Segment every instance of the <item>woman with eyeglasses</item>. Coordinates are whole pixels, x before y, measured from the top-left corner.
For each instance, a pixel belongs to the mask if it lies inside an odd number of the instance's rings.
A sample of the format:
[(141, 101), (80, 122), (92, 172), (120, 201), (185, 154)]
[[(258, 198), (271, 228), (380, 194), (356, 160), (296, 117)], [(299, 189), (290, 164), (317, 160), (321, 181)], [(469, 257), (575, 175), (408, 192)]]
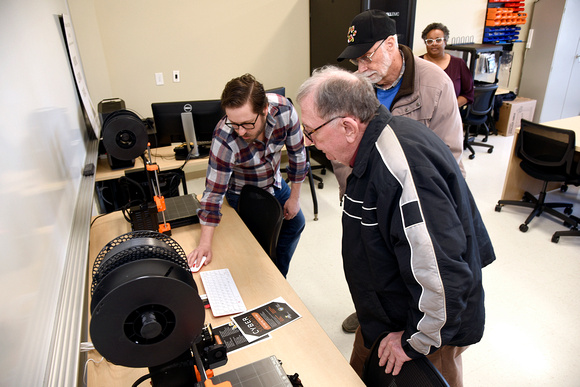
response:
[(447, 27), (441, 23), (430, 23), (423, 31), (421, 36), (425, 43), (427, 51), (427, 53), (420, 57), (434, 63), (444, 70), (451, 79), (454, 85), (457, 101), (460, 108), (464, 105), (473, 102), (474, 94), (473, 78), (466, 64), (463, 59), (453, 56), (445, 52), (446, 43), (449, 37), (449, 31)]

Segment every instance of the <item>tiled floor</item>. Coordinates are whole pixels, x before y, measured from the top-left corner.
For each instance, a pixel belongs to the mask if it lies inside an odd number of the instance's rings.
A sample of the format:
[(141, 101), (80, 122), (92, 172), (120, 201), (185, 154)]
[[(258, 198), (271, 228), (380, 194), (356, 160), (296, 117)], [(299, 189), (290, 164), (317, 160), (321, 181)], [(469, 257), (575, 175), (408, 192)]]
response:
[[(580, 386), (580, 322), (580, 238), (562, 238), (557, 245), (550, 241), (553, 232), (564, 228), (560, 223), (546, 216), (534, 219), (527, 234), (517, 229), (530, 211), (522, 208), (506, 207), (499, 213), (493, 210), (501, 194), (508, 159), (513, 137), (491, 136), (489, 142), (497, 147), (491, 155), (483, 148), (476, 148), (476, 159), (470, 160), (464, 154), (464, 163), (468, 176), (468, 181), (495, 247), (497, 261), (484, 270), (487, 318), (484, 339), (463, 354), (465, 386)], [(317, 189), (319, 208), (319, 221), (313, 221), (312, 202), (307, 182), (302, 186), (301, 205), (307, 220), (307, 225), (291, 265), (288, 280), (335, 344), (348, 360), (354, 335), (343, 333), (340, 323), (354, 310), (344, 277), (340, 255), (341, 217), (336, 179), (330, 172), (324, 178), (324, 189)], [(566, 194), (554, 193), (549, 198), (560, 196), (578, 203), (575, 215), (580, 214), (580, 194), (578, 188), (571, 186)], [(190, 192), (202, 192), (203, 179), (196, 179), (191, 182)]]

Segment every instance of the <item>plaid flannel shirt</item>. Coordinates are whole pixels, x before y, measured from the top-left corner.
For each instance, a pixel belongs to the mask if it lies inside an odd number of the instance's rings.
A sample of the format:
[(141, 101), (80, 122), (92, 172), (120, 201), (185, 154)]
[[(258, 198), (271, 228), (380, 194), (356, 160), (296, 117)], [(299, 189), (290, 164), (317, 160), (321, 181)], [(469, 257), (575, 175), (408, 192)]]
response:
[(239, 194), (243, 186), (247, 184), (255, 185), (265, 189), (274, 195), (274, 187), (280, 188), (282, 178), (280, 167), (282, 148), (286, 146), (288, 157), (288, 164), (287, 172), (289, 179), (292, 183), (300, 183), (304, 181), (307, 171), (306, 156), (301, 128), (297, 112), (289, 101), (280, 95), (267, 93), (269, 103), (265, 131), (265, 142), (255, 141), (249, 144), (232, 129), (225, 125), (225, 117), (218, 123), (214, 132), (210, 151), (205, 188), (198, 214), (201, 225), (218, 226), (222, 215), (220, 211), (226, 191), (230, 191)]

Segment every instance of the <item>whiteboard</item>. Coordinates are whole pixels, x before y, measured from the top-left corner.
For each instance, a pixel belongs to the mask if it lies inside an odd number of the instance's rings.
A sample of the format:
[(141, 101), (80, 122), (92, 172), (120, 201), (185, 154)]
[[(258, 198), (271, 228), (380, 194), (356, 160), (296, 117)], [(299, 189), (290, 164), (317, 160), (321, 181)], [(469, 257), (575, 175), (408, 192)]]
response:
[(1, 350), (0, 365), (1, 384), (9, 386), (43, 386), (49, 356), (65, 262), (66, 252), (86, 154), (87, 134), (58, 19), (59, 14), (67, 13), (65, 0), (1, 0), (0, 5), (0, 242), (2, 249), (0, 260), (0, 345)]

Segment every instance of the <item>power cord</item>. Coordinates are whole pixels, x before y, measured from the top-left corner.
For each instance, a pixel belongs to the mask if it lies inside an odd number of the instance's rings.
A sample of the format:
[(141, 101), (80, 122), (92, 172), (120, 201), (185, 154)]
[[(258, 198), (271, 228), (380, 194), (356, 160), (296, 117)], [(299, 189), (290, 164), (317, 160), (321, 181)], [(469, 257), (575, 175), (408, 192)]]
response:
[(108, 215), (106, 214), (101, 214), (97, 216), (91, 221), (90, 226), (91, 229), (95, 221), (105, 215)]
[[(105, 357), (101, 357), (101, 359), (97, 361), (97, 360), (90, 358), (85, 362), (83, 376), (84, 385), (87, 385), (87, 375), (89, 361), (95, 364), (99, 364), (103, 362), (104, 358)], [(93, 344), (90, 342), (81, 342), (80, 347), (80, 352), (88, 352), (95, 349)]]

